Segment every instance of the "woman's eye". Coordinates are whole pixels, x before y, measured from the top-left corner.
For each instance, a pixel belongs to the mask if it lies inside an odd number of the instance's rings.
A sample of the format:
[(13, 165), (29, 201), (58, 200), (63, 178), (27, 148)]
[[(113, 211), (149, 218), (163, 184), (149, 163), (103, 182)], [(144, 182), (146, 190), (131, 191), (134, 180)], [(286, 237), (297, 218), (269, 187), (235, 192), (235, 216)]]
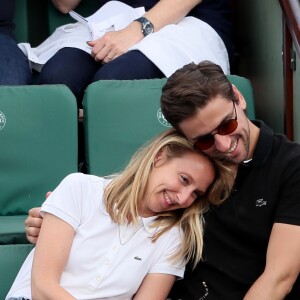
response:
[(188, 177), (184, 175), (180, 175), (182, 182), (186, 185), (190, 184), (189, 183), (189, 178)]

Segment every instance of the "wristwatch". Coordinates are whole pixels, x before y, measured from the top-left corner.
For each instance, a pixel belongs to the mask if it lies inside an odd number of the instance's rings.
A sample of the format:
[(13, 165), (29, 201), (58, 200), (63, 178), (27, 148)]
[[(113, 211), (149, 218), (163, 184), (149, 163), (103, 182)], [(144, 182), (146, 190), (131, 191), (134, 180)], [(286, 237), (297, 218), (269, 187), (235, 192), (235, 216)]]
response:
[(141, 30), (144, 36), (145, 37), (150, 34), (154, 32), (154, 27), (152, 23), (147, 19), (145, 17), (141, 17), (137, 19), (134, 21), (140, 22), (142, 26), (142, 30)]

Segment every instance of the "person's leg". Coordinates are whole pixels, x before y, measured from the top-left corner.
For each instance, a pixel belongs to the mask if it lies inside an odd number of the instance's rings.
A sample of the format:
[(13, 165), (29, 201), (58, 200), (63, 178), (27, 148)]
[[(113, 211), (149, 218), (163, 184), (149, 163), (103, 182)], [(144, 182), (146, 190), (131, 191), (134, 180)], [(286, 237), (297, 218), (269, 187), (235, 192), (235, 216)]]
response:
[(77, 99), (78, 107), (81, 108), (82, 104), (82, 99), (86, 88), (92, 81), (94, 75), (97, 70), (101, 67), (100, 63), (95, 62), (91, 55), (82, 50), (74, 48), (63, 48), (56, 53), (43, 67), (39, 76), (38, 80), (38, 84), (65, 84), (73, 93)]
[(27, 85), (32, 84), (32, 74), (30, 66), (27, 58), (18, 46), (16, 41), (10, 37), (4, 34), (0, 33), (0, 85)]
[(165, 76), (156, 65), (149, 60), (144, 54), (137, 50), (133, 50), (126, 53), (122, 55), (108, 63), (103, 65), (96, 73), (93, 79), (93, 82), (100, 80), (123, 80), (146, 79), (161, 78), (165, 77)]

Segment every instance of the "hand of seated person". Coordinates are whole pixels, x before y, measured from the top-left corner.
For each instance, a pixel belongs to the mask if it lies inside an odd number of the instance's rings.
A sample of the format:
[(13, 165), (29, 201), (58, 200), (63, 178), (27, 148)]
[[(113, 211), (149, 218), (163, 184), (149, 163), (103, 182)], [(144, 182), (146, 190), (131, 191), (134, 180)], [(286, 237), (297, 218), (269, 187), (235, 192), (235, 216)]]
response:
[[(42, 217), (40, 214), (40, 207), (36, 207), (31, 209), (30, 209), (28, 213), (28, 216), (25, 221), (25, 228), (26, 236), (27, 240), (31, 243), (36, 243), (38, 238), (42, 222)], [(51, 192), (47, 192), (46, 195), (46, 199), (51, 193)]]
[(140, 24), (136, 22), (132, 22), (130, 25), (123, 29), (118, 31), (112, 31), (108, 32), (100, 38), (96, 40), (87, 42), (89, 46), (93, 48), (91, 54), (95, 60), (100, 62), (107, 63), (114, 59), (123, 54), (132, 46), (142, 40), (143, 35), (140, 29)]

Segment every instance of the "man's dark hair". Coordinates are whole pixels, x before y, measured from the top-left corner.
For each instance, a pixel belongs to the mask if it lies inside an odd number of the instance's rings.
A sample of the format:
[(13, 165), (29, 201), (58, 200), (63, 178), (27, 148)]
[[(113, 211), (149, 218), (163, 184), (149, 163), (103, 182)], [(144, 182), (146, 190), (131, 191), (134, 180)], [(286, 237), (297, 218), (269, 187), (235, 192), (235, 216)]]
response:
[(164, 116), (171, 125), (178, 130), (179, 128), (179, 123), (186, 119), (195, 115), (198, 109), (204, 108), (207, 104), (217, 96), (223, 97), (227, 99), (237, 101), (231, 84), (222, 70), (220, 66), (209, 61), (204, 61), (198, 64), (191, 63), (178, 70), (172, 75), (168, 79), (162, 90), (161, 103), (161, 109)]

